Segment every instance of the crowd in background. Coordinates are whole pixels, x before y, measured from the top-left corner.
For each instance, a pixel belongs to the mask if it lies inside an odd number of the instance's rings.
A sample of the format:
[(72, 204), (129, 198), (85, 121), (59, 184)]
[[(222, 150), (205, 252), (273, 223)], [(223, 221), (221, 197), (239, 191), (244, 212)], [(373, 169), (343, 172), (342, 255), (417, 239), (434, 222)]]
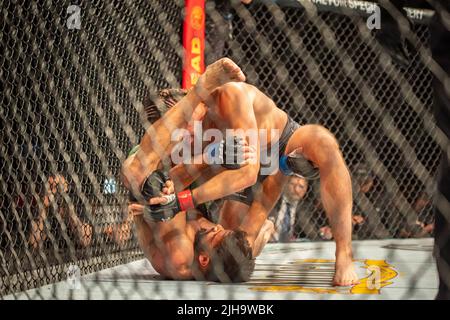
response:
[(2, 214), (0, 221), (0, 246), (3, 260), (14, 257), (23, 261), (23, 268), (27, 270), (28, 259), (24, 259), (26, 255), (31, 254), (38, 260), (42, 257), (48, 263), (52, 264), (57, 263), (59, 259), (66, 260), (71, 256), (78, 258), (98, 254), (105, 248), (110, 251), (112, 246), (119, 250), (125, 247), (133, 237), (132, 228), (132, 217), (128, 215), (123, 205), (110, 206), (103, 204), (84, 203), (79, 199), (74, 186), (63, 173), (49, 174), (43, 183), (35, 182), (34, 188), (29, 185), (14, 193), (8, 202), (7, 198), (2, 198)]
[[(390, 195), (384, 187), (381, 180), (374, 175), (368, 166), (363, 163), (359, 163), (350, 169), (353, 183), (353, 208), (352, 212), (353, 240), (400, 238), (411, 238), (432, 237), (434, 226), (431, 197), (427, 191), (420, 191), (415, 201), (407, 208), (399, 208), (394, 202), (395, 195)], [(286, 242), (300, 240), (333, 240), (333, 234), (320, 200), (320, 190), (318, 181), (309, 182), (302, 177), (292, 176), (287, 184), (283, 193), (275, 207), (272, 211), (269, 219), (274, 223), (275, 231), (272, 236), (271, 242)]]

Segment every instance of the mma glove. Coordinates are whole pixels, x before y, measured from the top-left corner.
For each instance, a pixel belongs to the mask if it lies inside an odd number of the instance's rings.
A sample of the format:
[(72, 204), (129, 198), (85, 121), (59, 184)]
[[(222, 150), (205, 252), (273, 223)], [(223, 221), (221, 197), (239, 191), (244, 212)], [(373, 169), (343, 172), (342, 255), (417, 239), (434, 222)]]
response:
[(243, 148), (245, 145), (245, 140), (242, 138), (234, 135), (233, 140), (223, 140), (219, 142), (208, 145), (205, 149), (205, 162), (209, 164), (219, 164), (223, 167), (227, 169), (239, 169), (242, 165), (244, 161), (243, 153), (244, 154)]
[[(195, 207), (191, 190), (185, 190), (176, 194), (164, 195), (163, 197), (167, 199), (167, 204), (145, 205), (144, 212), (144, 217), (151, 221), (166, 221), (172, 219), (177, 214), (182, 211), (186, 211)], [(170, 179), (167, 173), (161, 170), (156, 170), (146, 178), (143, 184), (138, 197), (137, 197), (130, 192), (129, 200), (132, 202), (147, 203), (149, 199), (160, 196), (160, 192), (164, 188), (166, 183)]]

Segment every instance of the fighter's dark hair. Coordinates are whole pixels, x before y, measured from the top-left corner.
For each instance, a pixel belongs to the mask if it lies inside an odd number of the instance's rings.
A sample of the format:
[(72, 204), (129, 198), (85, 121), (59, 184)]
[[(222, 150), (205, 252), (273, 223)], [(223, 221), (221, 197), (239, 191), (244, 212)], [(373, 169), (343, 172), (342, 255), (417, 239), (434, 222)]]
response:
[(157, 95), (149, 93), (144, 97), (143, 102), (144, 112), (147, 120), (151, 123), (153, 123), (159, 119), (166, 112), (185, 96), (189, 91), (185, 89), (173, 88), (169, 88), (160, 90)]
[[(246, 232), (239, 230), (232, 232), (224, 237), (217, 247), (215, 247), (212, 252), (207, 252), (210, 256), (210, 262), (206, 270), (203, 272), (204, 280), (219, 282), (244, 282), (249, 280), (255, 266), (255, 261), (252, 256), (252, 250), (246, 238)], [(194, 242), (194, 247), (195, 259), (196, 261), (200, 252), (204, 250), (201, 245), (200, 239), (201, 241), (200, 233), (197, 233)]]

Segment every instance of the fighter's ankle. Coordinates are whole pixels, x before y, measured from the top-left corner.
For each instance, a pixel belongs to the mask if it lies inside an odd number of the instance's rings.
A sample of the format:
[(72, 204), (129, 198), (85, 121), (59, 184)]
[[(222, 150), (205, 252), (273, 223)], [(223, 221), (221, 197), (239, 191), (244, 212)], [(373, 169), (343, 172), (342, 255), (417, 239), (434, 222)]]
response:
[(352, 249), (350, 248), (337, 248), (336, 251), (336, 255), (335, 253), (336, 260), (344, 261), (353, 259)]

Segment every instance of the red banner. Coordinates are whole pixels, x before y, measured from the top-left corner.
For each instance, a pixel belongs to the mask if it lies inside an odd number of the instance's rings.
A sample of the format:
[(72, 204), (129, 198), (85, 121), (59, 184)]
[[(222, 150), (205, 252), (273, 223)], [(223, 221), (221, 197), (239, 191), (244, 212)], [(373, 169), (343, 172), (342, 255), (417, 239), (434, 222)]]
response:
[(205, 40), (205, 0), (185, 0), (185, 11), (186, 13), (184, 22), (183, 35), (184, 58), (184, 62), (182, 78), (182, 87), (187, 89), (192, 87), (196, 83), (199, 76), (204, 72), (205, 66), (204, 56)]

